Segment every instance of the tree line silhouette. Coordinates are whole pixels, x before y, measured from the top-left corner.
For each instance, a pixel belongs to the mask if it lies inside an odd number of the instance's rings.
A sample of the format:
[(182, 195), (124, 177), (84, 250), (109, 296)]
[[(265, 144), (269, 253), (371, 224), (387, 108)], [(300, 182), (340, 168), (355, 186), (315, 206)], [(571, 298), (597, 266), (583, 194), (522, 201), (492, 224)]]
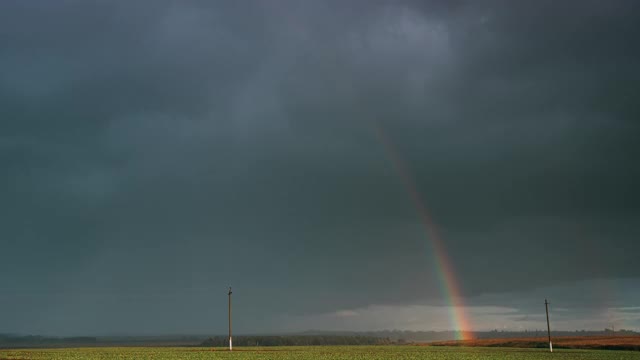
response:
[[(233, 341), (234, 346), (311, 346), (334, 345), (385, 345), (394, 343), (388, 338), (384, 338), (369, 336), (352, 336), (330, 335), (283, 335), (281, 336), (234, 336)], [(206, 347), (224, 347), (228, 346), (228, 337), (222, 336), (215, 336), (204, 341), (200, 345)]]

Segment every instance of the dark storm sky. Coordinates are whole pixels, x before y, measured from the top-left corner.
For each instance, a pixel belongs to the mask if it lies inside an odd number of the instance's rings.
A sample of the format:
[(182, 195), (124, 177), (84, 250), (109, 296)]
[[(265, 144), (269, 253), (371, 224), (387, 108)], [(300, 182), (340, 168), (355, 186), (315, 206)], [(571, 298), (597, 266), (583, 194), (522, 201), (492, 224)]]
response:
[(557, 328), (640, 328), (640, 167), (640, 66), (640, 3), (633, 1), (136, 1), (15, 1), (0, 2), (0, 332), (64, 334), (223, 332), (226, 326), (226, 285), (235, 287), (238, 333), (320, 329), (448, 329), (447, 303), (440, 289), (432, 248), (408, 193), (375, 132), (375, 123), (383, 128), (410, 171), (440, 231), (476, 329), (540, 328), (543, 297), (552, 299)]

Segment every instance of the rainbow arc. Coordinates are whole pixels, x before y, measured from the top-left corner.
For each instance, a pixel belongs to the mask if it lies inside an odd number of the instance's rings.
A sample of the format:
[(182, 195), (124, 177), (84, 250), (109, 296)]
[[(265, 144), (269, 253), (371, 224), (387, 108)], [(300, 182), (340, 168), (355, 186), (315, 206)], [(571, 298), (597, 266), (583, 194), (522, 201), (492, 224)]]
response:
[(439, 233), (438, 228), (427, 208), (411, 172), (390, 138), (381, 126), (375, 122), (374, 127), (377, 137), (393, 166), (418, 213), (421, 224), (425, 231), (432, 248), (435, 259), (435, 266), (442, 292), (448, 302), (450, 310), (450, 321), (457, 339), (462, 340), (470, 338), (471, 323), (464, 306), (460, 290), (453, 265), (447, 252), (442, 238)]

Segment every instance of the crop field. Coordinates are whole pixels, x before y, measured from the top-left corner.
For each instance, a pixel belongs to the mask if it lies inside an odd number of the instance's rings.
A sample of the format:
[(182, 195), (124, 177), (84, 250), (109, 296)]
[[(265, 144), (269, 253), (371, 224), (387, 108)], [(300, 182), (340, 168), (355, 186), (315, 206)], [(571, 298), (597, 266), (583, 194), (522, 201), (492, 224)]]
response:
[(394, 359), (461, 360), (494, 359), (521, 360), (554, 359), (577, 360), (581, 359), (606, 360), (610, 359), (623, 360), (640, 359), (640, 352), (626, 351), (560, 349), (551, 354), (543, 349), (462, 347), (400, 346), (320, 346), (318, 347), (298, 347), (238, 348), (231, 352), (224, 349), (198, 348), (183, 347), (179, 348), (161, 347), (117, 347), (58, 349), (30, 349), (0, 350), (0, 360), (15, 359), (43, 360), (48, 359), (161, 359), (267, 359), (324, 359), (328, 360), (355, 359), (387, 360)]
[[(563, 348), (589, 349), (626, 350), (640, 350), (640, 336), (634, 335), (632, 336), (570, 336), (554, 337), (553, 342), (554, 348), (558, 349)], [(430, 346), (444, 346), (487, 347), (511, 347), (534, 348), (545, 348), (549, 345), (547, 337), (524, 337), (522, 338), (510, 338), (482, 339), (459, 341), (441, 341), (428, 344)]]

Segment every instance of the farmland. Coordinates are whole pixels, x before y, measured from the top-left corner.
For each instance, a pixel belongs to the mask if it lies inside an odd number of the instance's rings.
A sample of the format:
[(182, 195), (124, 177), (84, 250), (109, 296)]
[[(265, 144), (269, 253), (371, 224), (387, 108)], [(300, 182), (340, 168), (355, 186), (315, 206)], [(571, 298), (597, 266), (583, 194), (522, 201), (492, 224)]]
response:
[(285, 360), (294, 359), (324, 359), (328, 360), (353, 359), (365, 359), (378, 360), (395, 359), (456, 360), (496, 359), (526, 360), (547, 359), (551, 356), (555, 359), (575, 360), (640, 359), (640, 353), (631, 351), (615, 351), (562, 349), (550, 354), (542, 349), (463, 347), (407, 346), (319, 346), (317, 347), (276, 347), (260, 348), (252, 347), (234, 349), (233, 353), (221, 348), (155, 347), (116, 347), (61, 349), (0, 350), (0, 359), (29, 359), (36, 360), (59, 359), (196, 359), (281, 359)]
[[(554, 348), (558, 349), (562, 348), (571, 349), (596, 349), (619, 350), (640, 350), (640, 336), (636, 335), (626, 336), (613, 336), (570, 336), (554, 337), (553, 342)], [(461, 341), (445, 341), (430, 343), (429, 346), (454, 346), (477, 347), (506, 347), (529, 348), (544, 348), (548, 347), (548, 341), (546, 337), (524, 337), (522, 338), (512, 338), (480, 339)]]

